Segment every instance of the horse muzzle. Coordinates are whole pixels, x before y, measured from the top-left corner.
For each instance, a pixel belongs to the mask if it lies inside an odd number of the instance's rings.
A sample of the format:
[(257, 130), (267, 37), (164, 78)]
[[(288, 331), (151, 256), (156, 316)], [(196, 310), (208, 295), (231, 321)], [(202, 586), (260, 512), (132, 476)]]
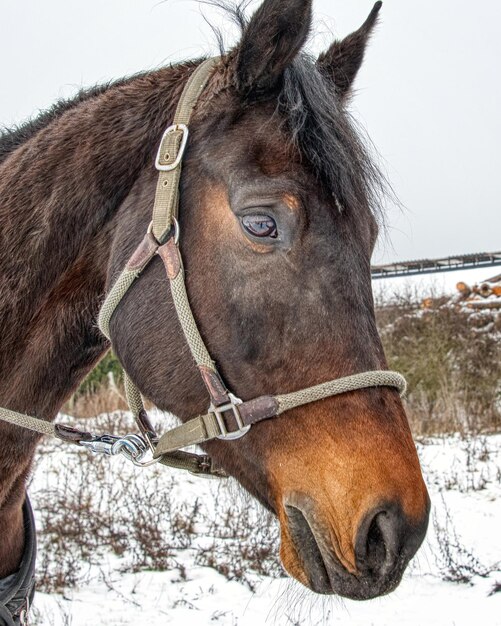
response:
[(282, 557), (286, 563), (288, 550), (283, 547), (289, 543), (289, 557), (296, 553), (290, 561), (294, 564), (292, 574), (316, 593), (335, 594), (356, 600), (367, 600), (393, 591), (399, 584), (406, 567), (419, 548), (425, 536), (428, 523), (428, 509), (418, 525), (408, 519), (396, 503), (386, 503), (367, 512), (355, 532), (351, 548), (344, 553), (339, 533), (319, 513), (313, 501), (303, 494), (290, 494), (285, 505), (288, 532), (282, 543)]
[[(306, 586), (319, 593), (334, 593), (353, 599), (369, 599), (392, 591), (398, 584), (406, 567), (424, 539), (428, 524), (430, 501), (403, 407), (397, 394), (390, 389), (356, 391), (350, 396), (334, 397), (316, 405), (296, 409), (290, 424), (288, 436), (277, 445), (271, 445), (266, 461), (268, 474), (272, 477), (270, 487), (281, 528), (281, 559), (287, 571)], [(315, 422), (314, 430), (307, 426)]]

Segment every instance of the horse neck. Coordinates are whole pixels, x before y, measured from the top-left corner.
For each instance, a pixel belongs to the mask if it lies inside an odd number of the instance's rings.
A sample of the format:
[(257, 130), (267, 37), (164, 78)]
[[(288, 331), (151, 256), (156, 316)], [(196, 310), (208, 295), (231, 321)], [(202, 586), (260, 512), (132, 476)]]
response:
[[(0, 406), (52, 420), (64, 402), (108, 346), (96, 327), (97, 310), (105, 292), (107, 267), (118, 211), (140, 173), (150, 162), (163, 130), (168, 123), (189, 66), (184, 65), (141, 76), (116, 86), (69, 109), (12, 152), (0, 165), (0, 326), (2, 333), (0, 352)], [(0, 422), (0, 527), (2, 531), (0, 550), (0, 578), (17, 568), (23, 545), (21, 505), (24, 499), (25, 484), (38, 436)]]

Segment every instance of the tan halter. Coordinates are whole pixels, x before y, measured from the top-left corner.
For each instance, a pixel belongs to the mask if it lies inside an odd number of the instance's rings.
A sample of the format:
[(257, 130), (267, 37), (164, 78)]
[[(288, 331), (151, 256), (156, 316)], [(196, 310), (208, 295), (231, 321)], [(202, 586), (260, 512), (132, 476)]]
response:
[[(176, 110), (173, 122), (164, 132), (155, 162), (159, 174), (154, 204), (152, 221), (144, 238), (129, 260), (108, 294), (99, 314), (99, 327), (107, 338), (111, 340), (109, 326), (113, 313), (132, 284), (151, 261), (158, 255), (163, 261), (169, 282), (174, 305), (186, 339), (210, 398), (208, 414), (196, 417), (168, 431), (158, 438), (148, 419), (140, 392), (124, 371), (127, 400), (143, 435), (128, 435), (123, 438), (93, 435), (63, 425), (51, 423), (0, 408), (0, 419), (81, 445), (95, 451), (110, 454), (122, 453), (139, 465), (146, 465), (156, 461), (197, 473), (225, 475), (213, 467), (210, 458), (205, 455), (196, 455), (179, 450), (187, 446), (203, 443), (216, 438), (231, 440), (243, 437), (256, 422), (277, 416), (295, 407), (336, 395), (363, 388), (385, 386), (394, 387), (403, 395), (407, 385), (402, 374), (390, 371), (368, 371), (329, 381), (288, 394), (273, 396), (267, 395), (243, 401), (228, 391), (220, 376), (200, 334), (188, 300), (179, 245), (180, 232), (177, 217), (182, 159), (188, 142), (188, 125), (195, 105), (219, 59), (214, 57), (201, 63), (187, 81)], [(149, 449), (154, 459), (145, 463), (143, 459)]]
[[(108, 295), (99, 315), (99, 325), (103, 333), (110, 339), (109, 324), (114, 311), (131, 284), (157, 253), (164, 263), (176, 311), (187, 342), (209, 394), (211, 403), (207, 414), (193, 419), (165, 433), (155, 446), (155, 458), (190, 445), (199, 444), (215, 438), (236, 439), (247, 433), (252, 424), (278, 415), (292, 408), (324, 398), (357, 389), (382, 385), (396, 387), (402, 394), (405, 389), (405, 380), (399, 373), (385, 371), (370, 371), (327, 382), (289, 394), (276, 396), (263, 396), (243, 402), (227, 390), (210, 356), (193, 317), (185, 286), (183, 267), (179, 247), (179, 228), (177, 220), (178, 190), (182, 160), (188, 137), (188, 123), (197, 100), (219, 59), (209, 59), (201, 64), (193, 73), (187, 83), (177, 107), (173, 123), (164, 133), (156, 160), (156, 167), (160, 172), (157, 185), (152, 222), (144, 239), (134, 253)], [(143, 411), (141, 396), (128, 380), (129, 395), (132, 409), (136, 415)]]

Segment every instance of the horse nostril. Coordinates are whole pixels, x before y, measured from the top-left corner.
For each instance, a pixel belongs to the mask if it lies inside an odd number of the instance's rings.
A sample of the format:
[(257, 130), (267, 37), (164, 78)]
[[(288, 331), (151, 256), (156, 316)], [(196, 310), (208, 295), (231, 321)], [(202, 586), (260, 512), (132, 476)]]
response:
[(391, 512), (379, 510), (368, 515), (360, 527), (357, 537), (355, 548), (357, 566), (360, 572), (373, 578), (379, 578), (391, 570), (399, 553), (398, 524)]
[(389, 505), (383, 509), (379, 508), (368, 514), (360, 526), (357, 536), (355, 547), (356, 562), (360, 573), (373, 579), (382, 579), (410, 560), (417, 550), (425, 534), (427, 523), (420, 524), (416, 526), (412, 525), (398, 506)]
[(370, 573), (375, 573), (381, 570), (386, 560), (387, 550), (384, 536), (379, 523), (384, 513), (378, 513), (373, 519), (370, 524), (365, 545), (366, 554), (365, 555), (365, 563), (366, 567)]
[(360, 526), (356, 541), (355, 550), (357, 565), (361, 573), (373, 579), (380, 579), (389, 573), (396, 566), (401, 549), (400, 540), (402, 525), (398, 514), (391, 508), (384, 510), (379, 509), (371, 512)]
[[(427, 506), (423, 518), (415, 523), (405, 514), (398, 503), (387, 503), (368, 512), (354, 532), (356, 541), (339, 557), (339, 545), (333, 538), (334, 528), (327, 523), (318, 506), (311, 498), (303, 494), (290, 493), (284, 503), (287, 520), (288, 536), (295, 550), (283, 552), (287, 557), (286, 567), (295, 576), (299, 572), (299, 580), (318, 593), (335, 593), (357, 599), (368, 599), (393, 590), (398, 584), (407, 564), (417, 550), (426, 533), (429, 510)], [(352, 541), (353, 534), (349, 532), (346, 539)], [(295, 568), (298, 563), (301, 569)]]

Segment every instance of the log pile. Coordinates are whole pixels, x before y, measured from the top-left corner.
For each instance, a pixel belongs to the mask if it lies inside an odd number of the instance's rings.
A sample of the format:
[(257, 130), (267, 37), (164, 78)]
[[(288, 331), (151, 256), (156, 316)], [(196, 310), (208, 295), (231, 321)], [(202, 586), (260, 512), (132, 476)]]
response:
[(453, 306), (469, 314), (468, 319), (470, 325), (478, 332), (501, 332), (501, 274), (480, 283), (471, 285), (464, 282), (458, 282), (456, 286), (458, 292), (450, 298), (425, 298), (422, 302), (422, 308), (431, 311), (438, 308)]
[(453, 299), (455, 303), (470, 309), (479, 310), (501, 310), (501, 274), (489, 279), (481, 283), (475, 284), (471, 287), (467, 284), (463, 282), (458, 282), (456, 286), (458, 293)]

